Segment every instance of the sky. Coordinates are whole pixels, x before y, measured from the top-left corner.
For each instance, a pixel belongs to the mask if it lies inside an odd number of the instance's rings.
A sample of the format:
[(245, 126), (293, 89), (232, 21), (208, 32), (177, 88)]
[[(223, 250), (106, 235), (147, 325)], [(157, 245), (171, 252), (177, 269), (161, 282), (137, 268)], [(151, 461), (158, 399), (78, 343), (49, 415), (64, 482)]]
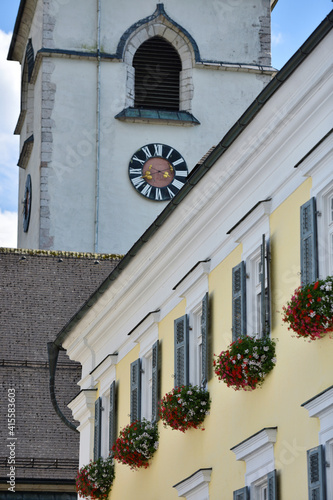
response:
[[(21, 206), (22, 200), (18, 200), (18, 170), (17, 163), (19, 155), (19, 137), (13, 135), (19, 114), (20, 104), (20, 63), (6, 60), (20, 0), (1, 0), (0, 11), (0, 247), (17, 248), (17, 213)], [(279, 70), (285, 64), (332, 9), (333, 5), (332, 0), (279, 0), (272, 14), (272, 66)], [(248, 0), (220, 0), (234, 2), (236, 6)]]

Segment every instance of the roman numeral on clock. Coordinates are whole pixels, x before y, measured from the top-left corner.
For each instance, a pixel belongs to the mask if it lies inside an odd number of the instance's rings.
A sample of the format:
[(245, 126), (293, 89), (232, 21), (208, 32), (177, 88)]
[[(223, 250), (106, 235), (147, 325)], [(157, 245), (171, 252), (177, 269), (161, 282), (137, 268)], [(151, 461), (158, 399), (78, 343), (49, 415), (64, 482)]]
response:
[(142, 194), (147, 197), (149, 197), (152, 189), (152, 186), (148, 184), (147, 183), (141, 191), (141, 195)]
[(173, 162), (172, 163), (173, 166), (179, 165), (179, 164), (184, 162), (184, 160), (182, 157), (177, 160)]
[(133, 184), (136, 188), (139, 188), (141, 185), (145, 184), (145, 180), (140, 176), (136, 177), (131, 179), (131, 180)]
[(163, 199), (162, 197), (162, 193), (160, 188), (156, 188), (155, 196), (155, 200), (159, 201)]
[(183, 183), (177, 179), (175, 179), (172, 181), (172, 185), (178, 189), (179, 191), (184, 185), (184, 183)]
[(129, 170), (130, 175), (140, 176), (142, 174), (142, 170), (139, 168), (134, 168), (130, 167)]
[(162, 144), (154, 144), (154, 155), (157, 156), (162, 156), (163, 146)]
[(148, 147), (149, 146), (146, 146), (142, 148), (142, 151), (145, 153), (146, 157), (146, 161), (147, 159), (152, 157), (152, 155)]
[(144, 164), (146, 160), (143, 160), (139, 158), (135, 155), (132, 157), (132, 161), (136, 161), (138, 162), (142, 165)]

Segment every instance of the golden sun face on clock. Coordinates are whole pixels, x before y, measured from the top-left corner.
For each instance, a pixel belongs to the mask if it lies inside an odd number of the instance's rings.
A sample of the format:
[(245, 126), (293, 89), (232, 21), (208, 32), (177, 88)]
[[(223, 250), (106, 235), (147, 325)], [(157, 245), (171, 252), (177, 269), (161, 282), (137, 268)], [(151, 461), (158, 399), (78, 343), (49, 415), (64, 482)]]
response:
[(160, 188), (168, 186), (174, 178), (174, 170), (171, 164), (166, 160), (160, 157), (154, 157), (147, 161), (144, 165), (142, 171), (142, 178), (144, 178), (148, 184), (155, 187)]

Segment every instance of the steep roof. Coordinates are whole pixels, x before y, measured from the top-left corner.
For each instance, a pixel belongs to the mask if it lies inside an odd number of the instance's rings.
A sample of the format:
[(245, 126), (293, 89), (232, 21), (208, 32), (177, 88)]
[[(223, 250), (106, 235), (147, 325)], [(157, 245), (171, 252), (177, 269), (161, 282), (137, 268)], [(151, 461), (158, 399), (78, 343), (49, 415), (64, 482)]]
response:
[[(16, 450), (16, 466), (17, 482), (58, 482), (62, 484), (73, 483), (78, 464), (79, 448), (79, 436), (64, 426), (53, 410), (49, 395), (49, 377), (47, 347), (47, 342), (52, 341), (57, 333), (112, 271), (119, 261), (119, 256), (0, 248), (0, 336), (1, 340), (0, 363), (0, 382), (5, 391), (14, 387), (16, 398), (16, 413), (15, 436), (20, 444)], [(77, 382), (81, 375), (80, 365), (69, 360), (65, 353), (61, 352), (59, 357), (56, 381), (56, 392), (59, 405), (68, 419), (72, 418), (66, 404), (78, 391)], [(0, 429), (7, 429), (7, 399), (3, 397), (0, 406)], [(4, 453), (0, 453), (0, 483), (8, 472), (7, 458)]]

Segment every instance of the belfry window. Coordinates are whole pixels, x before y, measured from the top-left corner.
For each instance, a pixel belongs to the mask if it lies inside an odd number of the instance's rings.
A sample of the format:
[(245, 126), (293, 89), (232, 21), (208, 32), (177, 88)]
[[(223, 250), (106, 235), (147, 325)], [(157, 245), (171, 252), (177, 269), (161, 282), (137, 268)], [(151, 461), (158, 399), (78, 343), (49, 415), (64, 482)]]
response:
[(174, 111), (179, 111), (180, 93), (180, 74), (182, 67), (181, 61), (177, 52), (170, 43), (160, 37), (156, 36), (146, 41), (139, 47), (134, 56), (133, 62), (133, 66), (135, 70), (135, 99), (134, 104), (136, 108), (149, 109), (156, 109)]

